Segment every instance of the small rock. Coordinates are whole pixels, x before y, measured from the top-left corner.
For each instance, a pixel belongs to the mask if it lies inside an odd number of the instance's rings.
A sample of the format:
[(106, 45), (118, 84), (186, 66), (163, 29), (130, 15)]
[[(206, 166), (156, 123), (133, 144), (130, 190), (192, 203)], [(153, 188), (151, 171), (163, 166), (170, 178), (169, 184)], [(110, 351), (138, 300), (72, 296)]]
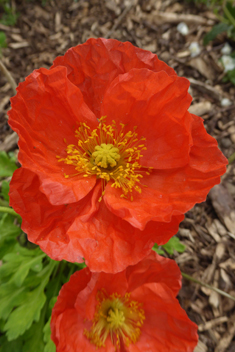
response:
[(223, 98), (221, 101), (221, 106), (224, 107), (230, 106), (232, 104), (231, 100), (230, 100), (227, 98)]
[(200, 54), (201, 50), (199, 44), (196, 42), (192, 42), (189, 47), (189, 50), (191, 54), (191, 57), (194, 57)]
[(228, 55), (223, 55), (221, 58), (222, 63), (224, 67), (224, 71), (227, 72), (234, 69), (235, 67), (235, 59)]
[(226, 138), (222, 138), (221, 143), (224, 148), (229, 148), (232, 144), (231, 140), (229, 139), (231, 138), (224, 137)]
[(233, 134), (231, 134), (230, 138), (233, 143), (235, 143), (235, 133)]
[(229, 43), (226, 42), (222, 49), (221, 48), (221, 53), (225, 55), (227, 55), (231, 54), (232, 50), (232, 48), (229, 44)]
[(180, 22), (177, 26), (177, 28), (178, 32), (185, 36), (188, 35), (189, 31), (189, 29), (186, 23), (182, 22)]
[(234, 134), (235, 132), (235, 125), (233, 125), (228, 128), (228, 132), (231, 134)]

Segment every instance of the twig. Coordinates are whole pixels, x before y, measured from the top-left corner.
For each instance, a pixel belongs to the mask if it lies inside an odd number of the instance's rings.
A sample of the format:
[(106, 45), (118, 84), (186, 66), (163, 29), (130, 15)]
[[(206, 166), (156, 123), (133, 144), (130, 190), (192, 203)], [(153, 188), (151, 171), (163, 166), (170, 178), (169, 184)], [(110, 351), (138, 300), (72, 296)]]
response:
[(181, 272), (182, 276), (187, 279), (200, 285), (212, 290), (213, 291), (217, 292), (217, 293), (226, 297), (230, 299), (235, 301), (235, 297), (217, 288), (202, 282), (196, 279), (185, 273)]
[(201, 25), (212, 25), (216, 22), (215, 21), (210, 19), (205, 19), (204, 17), (196, 15), (188, 14), (182, 14), (166, 12), (158, 11), (154, 11), (154, 22), (157, 23), (164, 23), (162, 22), (169, 23), (177, 23), (182, 22)]
[(121, 23), (123, 21), (127, 14), (135, 4), (135, 0), (133, 2), (128, 5), (117, 19), (110, 31), (106, 34), (105, 38), (108, 39)]
[(17, 85), (14, 79), (11, 74), (7, 69), (3, 63), (1, 59), (0, 61), (0, 69), (3, 73), (7, 79), (10, 84), (12, 89), (14, 93), (15, 95), (16, 93), (16, 89)]

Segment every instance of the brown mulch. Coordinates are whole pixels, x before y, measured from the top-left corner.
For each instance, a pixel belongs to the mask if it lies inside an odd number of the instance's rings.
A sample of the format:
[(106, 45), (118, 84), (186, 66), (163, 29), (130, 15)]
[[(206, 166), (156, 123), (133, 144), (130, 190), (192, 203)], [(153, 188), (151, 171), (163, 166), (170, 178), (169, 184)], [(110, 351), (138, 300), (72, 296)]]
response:
[[(193, 103), (190, 111), (203, 117), (208, 132), (217, 139), (220, 148), (227, 158), (235, 152), (235, 108), (234, 104), (235, 86), (230, 83), (223, 83), (224, 72), (219, 60), (221, 56), (221, 49), (228, 39), (224, 34), (207, 46), (203, 47), (203, 37), (217, 21), (215, 15), (204, 6), (196, 6), (192, 2), (169, 0), (77, 0), (47, 1), (44, 7), (40, 1), (16, 1), (16, 7), (20, 15), (15, 27), (6, 27), (0, 24), (0, 29), (7, 34), (8, 47), (2, 50), (2, 61), (18, 83), (36, 68), (43, 67), (49, 68), (56, 56), (63, 55), (68, 48), (84, 42), (91, 37), (107, 37), (130, 42), (137, 46), (154, 52), (180, 75), (188, 78), (191, 82), (190, 92), (193, 97)], [(234, 246), (235, 232), (235, 161), (228, 168), (226, 175), (222, 179), (222, 184), (211, 191), (206, 202), (195, 206), (186, 216), (180, 227), (178, 235), (187, 248), (185, 252), (174, 256), (182, 271), (200, 280), (235, 296), (235, 250)], [(184, 279), (179, 298), (181, 304), (191, 319), (198, 324), (200, 340), (195, 352), (235, 352), (235, 302), (208, 289)], [(7, 151), (17, 149), (16, 141), (7, 123), (7, 111), (10, 106), (9, 100), (13, 93), (7, 80), (1, 73), (0, 80), (0, 149)], [(189, 44), (197, 41), (202, 52), (194, 58), (190, 57)], [(189, 29), (188, 35), (184, 36), (176, 30), (178, 22), (186, 22)], [(225, 108), (220, 104), (223, 98), (228, 98), (233, 103)], [(235, 43), (230, 42), (231, 45), (235, 48)]]

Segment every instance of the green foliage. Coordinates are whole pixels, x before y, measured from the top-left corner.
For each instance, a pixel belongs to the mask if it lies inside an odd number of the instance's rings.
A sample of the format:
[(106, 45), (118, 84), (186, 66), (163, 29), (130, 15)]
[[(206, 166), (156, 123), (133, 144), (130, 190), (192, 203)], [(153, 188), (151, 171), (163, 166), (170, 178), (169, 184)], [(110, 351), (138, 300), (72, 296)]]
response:
[(0, 23), (5, 25), (8, 26), (15, 25), (19, 16), (19, 15), (14, 9), (11, 5), (11, 1), (9, 0), (0, 0), (0, 7), (3, 11), (3, 14), (0, 20)]
[(153, 250), (154, 250), (159, 254), (165, 254), (165, 252), (166, 252), (171, 255), (173, 255), (175, 250), (176, 251), (179, 253), (183, 253), (185, 251), (185, 247), (180, 241), (178, 237), (175, 236), (171, 238), (166, 244), (159, 247), (157, 244), (154, 245)]
[(2, 185), (1, 189), (0, 194), (6, 202), (9, 202), (9, 182), (5, 181), (2, 181)]
[(194, 2), (196, 4), (203, 4), (209, 7), (218, 6), (222, 6), (223, 2), (223, 0), (185, 0), (188, 2)]
[(1, 53), (1, 48), (7, 47), (6, 36), (4, 32), (2, 31), (0, 31), (0, 51)]
[(3, 263), (0, 267), (0, 331), (3, 335), (0, 339), (0, 352), (10, 351), (15, 352), (19, 351), (24, 352), (29, 352), (33, 351), (42, 352), (55, 352), (55, 347), (50, 338), (50, 321), (51, 311), (57, 298), (61, 286), (68, 280), (71, 274), (77, 270), (81, 269), (84, 265), (67, 263), (64, 261), (58, 262), (50, 259), (37, 247), (33, 249), (22, 247), (19, 243), (22, 231), (15, 223), (14, 217), (9, 214), (4, 214), (0, 221), (0, 259)]
[(198, 4), (203, 4), (205, 5), (214, 12), (220, 22), (220, 23), (216, 24), (209, 33), (207, 33), (204, 39), (204, 45), (206, 45), (211, 41), (215, 39), (218, 35), (224, 32), (226, 32), (228, 37), (233, 39), (234, 41), (235, 39), (235, 2), (232, 0), (185, 0), (188, 2), (193, 2), (197, 5)]
[(206, 34), (203, 40), (204, 45), (206, 45), (211, 41), (215, 39), (218, 35), (229, 30), (231, 26), (225, 23), (219, 23), (213, 27), (211, 31)]
[(207, 45), (210, 41), (214, 40), (217, 36), (223, 32), (227, 32), (227, 36), (232, 39), (235, 40), (235, 5), (233, 1), (229, 0), (227, 1), (213, 1), (211, 5), (210, 5), (214, 12), (217, 16), (220, 21), (220, 23), (214, 26), (210, 32), (205, 36), (204, 40), (204, 44)]
[(231, 70), (226, 73), (226, 75), (223, 80), (224, 82), (231, 81), (235, 86), (235, 69)]
[[(0, 352), (55, 352), (56, 348), (50, 337), (51, 336), (50, 323), (51, 312), (61, 288), (74, 272), (83, 268), (85, 264), (74, 264), (63, 261), (59, 262), (51, 260), (39, 247), (29, 242), (20, 227), (20, 220), (16, 221), (18, 219), (11, 208), (9, 208), (9, 183), (3, 179), (0, 196), (2, 197), (1, 201), (5, 202), (4, 207), (0, 207), (0, 259), (1, 263), (0, 270)], [(14, 155), (0, 152), (0, 173), (1, 177), (11, 176), (13, 172), (16, 168)]]
[(0, 154), (0, 177), (7, 177), (12, 175), (13, 173), (17, 168), (16, 163), (15, 165), (16, 160), (15, 156), (9, 153), (9, 155), (7, 155), (7, 153), (3, 151), (1, 151)]

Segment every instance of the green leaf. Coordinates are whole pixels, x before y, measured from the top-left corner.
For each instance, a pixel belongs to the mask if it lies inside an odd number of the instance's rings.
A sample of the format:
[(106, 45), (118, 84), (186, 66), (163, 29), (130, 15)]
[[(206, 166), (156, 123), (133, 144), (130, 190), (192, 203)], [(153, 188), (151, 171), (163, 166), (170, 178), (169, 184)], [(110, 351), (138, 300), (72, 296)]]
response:
[(17, 289), (16, 288), (14, 284), (8, 282), (4, 284), (1, 284), (0, 295), (0, 318), (5, 319), (7, 319), (11, 312), (14, 307), (19, 305), (23, 303), (25, 300), (26, 288), (24, 287)]
[(51, 318), (50, 318), (44, 327), (43, 331), (44, 335), (44, 337), (43, 339), (45, 343), (45, 347), (44, 352), (56, 352), (56, 347), (54, 343), (51, 339), (51, 331), (50, 324)]
[(166, 252), (172, 255), (173, 253), (174, 255), (174, 250), (175, 250), (180, 253), (184, 252), (185, 251), (185, 247), (180, 241), (178, 237), (175, 236), (171, 238), (166, 244), (162, 246)]
[(5, 151), (0, 151), (0, 177), (5, 177), (12, 176), (13, 172), (17, 169), (17, 167), (13, 158), (9, 158)]
[(6, 11), (7, 9), (5, 6), (4, 10), (9, 13), (4, 13), (1, 18), (0, 23), (7, 26), (12, 26), (10, 25), (14, 26), (16, 23), (19, 16), (19, 14), (17, 13), (15, 14), (10, 11)]
[(6, 47), (7, 47), (6, 36), (4, 32), (2, 31), (0, 31), (0, 49)]
[(0, 261), (2, 257), (7, 253), (9, 253), (13, 251), (15, 246), (15, 239), (9, 239), (11, 240), (7, 240), (1, 245), (0, 246)]
[(26, 330), (30, 328), (30, 327), (34, 321), (39, 321), (40, 317), (41, 311), (46, 301), (46, 297), (42, 289), (41, 285), (32, 291), (27, 293), (25, 296), (24, 304), (22, 304), (13, 311), (10, 316), (3, 330), (6, 331), (6, 334), (9, 341), (16, 339), (19, 336), (23, 334)]
[(26, 331), (23, 336), (22, 336), (25, 342), (23, 347), (22, 352), (34, 352), (32, 351), (38, 352), (42, 352), (44, 351), (43, 334), (44, 318), (42, 313), (40, 320), (36, 323), (33, 323), (29, 330)]
[(0, 352), (22, 352), (23, 340), (20, 338), (17, 339), (9, 342), (6, 337), (5, 335), (4, 335), (0, 337)]
[(211, 41), (215, 39), (219, 34), (228, 30), (229, 30), (230, 27), (231, 26), (225, 23), (219, 23), (213, 27), (211, 31), (206, 34), (203, 40), (203, 44), (206, 45)]
[(229, 81), (227, 80), (231, 81), (235, 86), (235, 69), (228, 71), (225, 77), (223, 78), (225, 78), (224, 81)]
[(162, 255), (166, 252), (171, 255), (174, 254), (174, 250), (180, 253), (184, 252), (185, 251), (185, 247), (176, 236), (174, 236), (164, 245), (159, 246), (156, 244), (155, 243), (152, 249), (158, 253), (158, 254)]
[(20, 228), (13, 223), (14, 219), (14, 217), (8, 214), (4, 214), (1, 220), (0, 221), (0, 248), (6, 240), (14, 239), (22, 232)]
[(28, 274), (30, 269), (36, 272), (42, 271), (42, 260), (46, 255), (38, 248), (34, 250), (29, 250), (19, 246), (17, 243), (13, 253), (9, 253), (5, 255), (2, 259), (4, 264), (0, 268), (0, 277), (4, 278), (5, 277), (11, 274), (13, 274), (10, 280), (12, 282), (19, 288), (23, 283)]
[(9, 182), (5, 181), (2, 181), (1, 193), (0, 194), (3, 198), (5, 201), (9, 202)]
[(160, 255), (162, 255), (166, 253), (161, 249), (161, 245), (160, 247), (155, 243), (152, 249)]
[[(235, 20), (235, 6), (233, 6), (232, 1), (227, 1), (225, 6), (226, 6), (227, 9), (230, 14), (230, 16), (234, 18)], [(229, 16), (225, 13), (225, 17), (229, 20), (230, 20)]]

